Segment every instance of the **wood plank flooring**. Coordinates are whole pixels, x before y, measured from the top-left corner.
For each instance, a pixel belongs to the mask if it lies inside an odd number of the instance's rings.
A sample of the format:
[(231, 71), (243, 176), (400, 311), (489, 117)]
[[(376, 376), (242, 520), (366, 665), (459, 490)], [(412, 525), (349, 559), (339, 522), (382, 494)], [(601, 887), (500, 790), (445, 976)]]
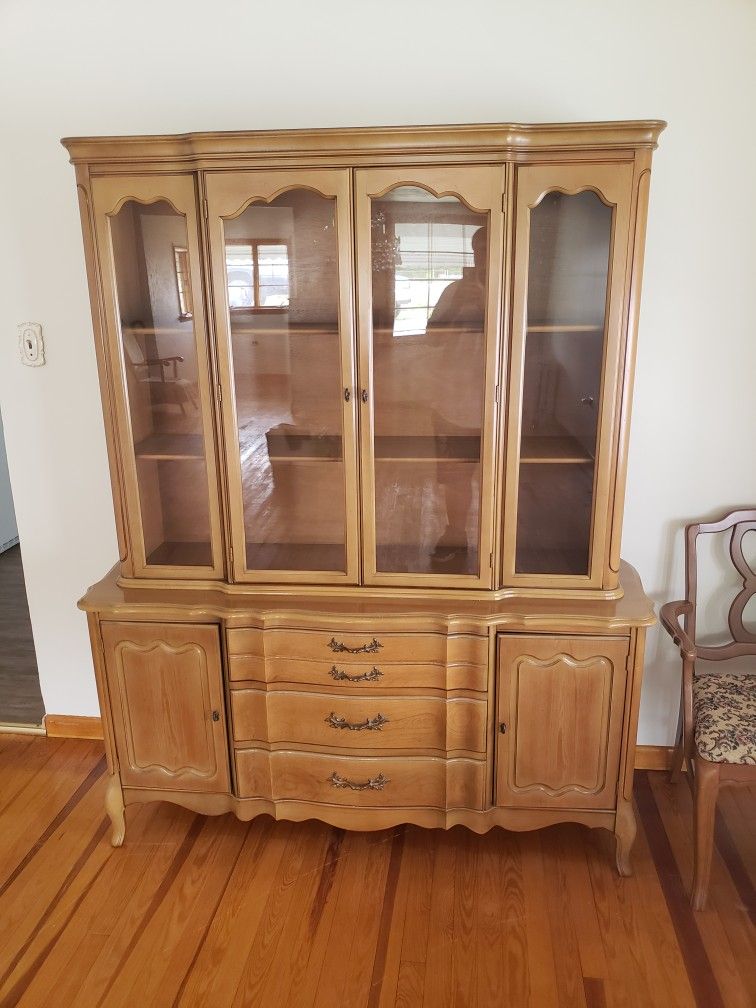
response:
[(125, 847), (112, 850), (102, 806), (106, 771), (101, 743), (0, 735), (0, 1008), (132, 1006), (240, 1008), (501, 1008), (752, 1008), (756, 1003), (756, 788), (723, 791), (720, 802), (709, 909), (693, 914), (685, 894), (691, 872), (691, 801), (686, 785), (671, 786), (662, 772), (636, 773), (639, 832), (634, 854), (635, 876), (624, 880), (615, 875), (610, 835), (565, 825), (535, 833), (511, 834), (496, 830), (480, 838), (458, 827), (446, 833), (407, 827), (375, 833), (349, 833), (314, 822), (291, 824), (262, 817), (245, 825), (229, 815), (212, 819), (161, 803), (130, 810)]
[(44, 715), (44, 707), (40, 691), (38, 673), (24, 579), (20, 547), (16, 546), (0, 554), (0, 723), (40, 725)]

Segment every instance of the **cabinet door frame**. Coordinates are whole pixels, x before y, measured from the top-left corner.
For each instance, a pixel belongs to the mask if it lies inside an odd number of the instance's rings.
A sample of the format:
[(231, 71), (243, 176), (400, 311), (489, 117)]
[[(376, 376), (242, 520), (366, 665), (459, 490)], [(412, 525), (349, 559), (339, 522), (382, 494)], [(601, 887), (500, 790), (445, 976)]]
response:
[[(230, 764), (226, 723), (220, 632), (218, 624), (179, 624), (103, 621), (100, 626), (105, 668), (121, 782), (124, 787), (152, 788), (160, 790), (217, 793), (230, 791)], [(139, 766), (134, 739), (134, 722), (140, 718), (138, 704), (130, 705), (122, 655), (125, 647), (143, 655), (143, 661), (149, 662), (149, 655), (158, 649), (177, 658), (190, 651), (198, 655), (204, 675), (202, 709), (191, 712), (197, 732), (204, 728), (208, 751), (213, 757), (214, 765), (205, 772), (178, 759), (180, 766), (170, 767), (158, 762)], [(165, 733), (165, 724), (158, 718), (154, 725), (155, 733)], [(171, 699), (166, 693), (165, 702)]]
[[(496, 701), (495, 804), (500, 807), (563, 808), (612, 810), (616, 807), (620, 785), (619, 775), (623, 745), (624, 715), (631, 638), (624, 636), (549, 635), (501, 633), (497, 635), (497, 697)], [(601, 713), (604, 750), (597, 754), (597, 775), (604, 775), (593, 790), (567, 785), (554, 790), (545, 782), (534, 783), (521, 789), (515, 787), (518, 739), (521, 731), (537, 736), (536, 746), (542, 747), (543, 722), (519, 724), (519, 677), (521, 664), (527, 661), (534, 668), (547, 669), (563, 660), (575, 669), (586, 668), (603, 661), (610, 666), (610, 676), (606, 686), (606, 707)], [(580, 723), (573, 727), (580, 732)]]
[[(355, 585), (359, 583), (359, 539), (356, 365), (354, 347), (354, 329), (351, 198), (351, 177), (349, 169), (242, 169), (233, 171), (206, 171), (205, 177), (213, 302), (218, 349), (218, 367), (222, 396), (222, 414), (227, 470), (229, 523), (232, 554), (231, 572), (234, 581), (252, 583), (338, 584)], [(346, 571), (247, 570), (246, 565), (246, 542), (231, 332), (227, 294), (223, 219), (238, 217), (253, 202), (269, 203), (280, 194), (297, 189), (309, 189), (336, 201), (339, 282), (339, 328), (342, 390), (350, 390), (349, 399), (342, 395), (342, 431), (345, 507), (345, 535)]]
[[(217, 453), (214, 431), (212, 386), (200, 244), (196, 181), (194, 174), (175, 175), (123, 176), (94, 177), (91, 183), (96, 245), (108, 337), (106, 350), (112, 379), (117, 445), (123, 474), (127, 529), (134, 577), (157, 579), (223, 579), (225, 571), (222, 534)], [(164, 200), (185, 217), (192, 289), (192, 318), (197, 361), (197, 379), (201, 410), (209, 511), (212, 567), (147, 564), (139, 495), (139, 488), (119, 319), (116, 277), (109, 219), (129, 200), (147, 205)]]
[[(511, 346), (507, 419), (502, 544), (502, 587), (563, 588), (603, 588), (609, 561), (607, 528), (612, 512), (611, 496), (617, 462), (616, 451), (618, 412), (617, 389), (622, 386), (621, 357), (627, 321), (626, 299), (627, 267), (633, 237), (631, 225), (633, 163), (629, 161), (614, 164), (586, 162), (561, 164), (517, 166), (515, 174)], [(520, 467), (521, 429), (527, 325), (530, 239), (530, 213), (550, 191), (574, 195), (591, 190), (613, 211), (609, 264), (600, 399), (594, 467), (592, 508), (587, 574), (516, 573), (517, 521)]]
[[(355, 168), (355, 203), (359, 352), (359, 384), (367, 393), (367, 402), (363, 402), (360, 416), (363, 553), (363, 584), (376, 586), (446, 588), (492, 588), (493, 582), (495, 525), (494, 520), (498, 416), (497, 389), (501, 340), (501, 312), (504, 245), (504, 219), (505, 165), (467, 165), (410, 167)], [(370, 201), (400, 186), (423, 187), (435, 196), (454, 195), (475, 212), (489, 213), (489, 247), (485, 337), (484, 405), (481, 434), (481, 477), (479, 531), (479, 575), (397, 573), (377, 571), (375, 497), (373, 339)]]

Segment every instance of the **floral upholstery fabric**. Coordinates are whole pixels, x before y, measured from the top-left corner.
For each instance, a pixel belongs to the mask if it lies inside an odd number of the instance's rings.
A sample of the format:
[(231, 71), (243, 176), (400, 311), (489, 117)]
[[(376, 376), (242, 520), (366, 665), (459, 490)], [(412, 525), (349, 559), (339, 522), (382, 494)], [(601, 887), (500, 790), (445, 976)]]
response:
[(712, 674), (696, 675), (693, 680), (693, 692), (696, 746), (700, 756), (712, 762), (738, 764), (756, 764), (756, 674)]

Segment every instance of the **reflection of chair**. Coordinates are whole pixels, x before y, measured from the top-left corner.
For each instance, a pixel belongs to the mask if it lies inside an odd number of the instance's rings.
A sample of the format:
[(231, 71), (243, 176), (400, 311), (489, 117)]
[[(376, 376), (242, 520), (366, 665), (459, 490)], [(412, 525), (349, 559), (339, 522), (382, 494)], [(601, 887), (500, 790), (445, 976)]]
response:
[[(137, 336), (143, 328), (136, 322), (132, 327), (123, 326), (123, 343), (124, 351), (137, 376), (138, 381), (149, 385), (150, 397), (153, 404), (170, 405), (178, 405), (185, 415), (185, 403), (190, 403), (194, 408), (198, 408), (198, 402), (195, 383), (188, 379), (179, 377), (178, 372), (178, 364), (184, 362), (184, 357), (180, 355), (154, 358), (146, 358)], [(152, 368), (159, 368), (156, 374)]]
[[(678, 778), (686, 759), (694, 775), (695, 805), (695, 860), (691, 902), (695, 910), (703, 909), (706, 902), (713, 846), (715, 810), (720, 783), (756, 782), (756, 666), (753, 672), (695, 674), (696, 660), (718, 661), (756, 654), (756, 634), (745, 629), (742, 617), (747, 603), (756, 596), (756, 573), (745, 560), (742, 543), (745, 533), (756, 530), (756, 513), (755, 509), (735, 511), (712, 523), (687, 525), (686, 530), (686, 599), (665, 604), (660, 613), (662, 623), (679, 647), (682, 660), (682, 733), (675, 753), (673, 778)], [(696, 542), (699, 534), (731, 530), (730, 557), (744, 584), (732, 602), (728, 616), (731, 641), (715, 646), (696, 645)]]

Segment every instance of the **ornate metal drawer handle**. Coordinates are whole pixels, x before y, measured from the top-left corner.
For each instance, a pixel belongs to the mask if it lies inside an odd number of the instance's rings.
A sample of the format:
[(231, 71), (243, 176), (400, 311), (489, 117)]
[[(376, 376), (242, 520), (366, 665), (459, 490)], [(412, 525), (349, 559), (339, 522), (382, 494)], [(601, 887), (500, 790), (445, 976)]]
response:
[(336, 653), (347, 653), (351, 654), (368, 653), (375, 653), (384, 646), (375, 638), (369, 643), (356, 648), (352, 648), (338, 641), (332, 637), (328, 645), (331, 650)]
[(375, 681), (383, 677), (383, 673), (375, 666), (368, 672), (356, 675), (351, 675), (345, 671), (338, 669), (334, 664), (328, 673), (334, 680), (339, 681), (357, 682), (366, 681)]
[(328, 779), (332, 786), (338, 788), (349, 789), (357, 791), (370, 790), (383, 790), (390, 781), (381, 771), (376, 777), (370, 778), (364, 782), (357, 782), (341, 777), (334, 771)]
[(333, 711), (324, 721), (335, 729), (344, 729), (352, 731), (358, 731), (369, 730), (367, 731), (381, 730), (384, 724), (389, 723), (389, 719), (378, 713), (374, 718), (366, 718), (365, 721), (357, 723), (350, 723), (343, 717), (338, 716)]

